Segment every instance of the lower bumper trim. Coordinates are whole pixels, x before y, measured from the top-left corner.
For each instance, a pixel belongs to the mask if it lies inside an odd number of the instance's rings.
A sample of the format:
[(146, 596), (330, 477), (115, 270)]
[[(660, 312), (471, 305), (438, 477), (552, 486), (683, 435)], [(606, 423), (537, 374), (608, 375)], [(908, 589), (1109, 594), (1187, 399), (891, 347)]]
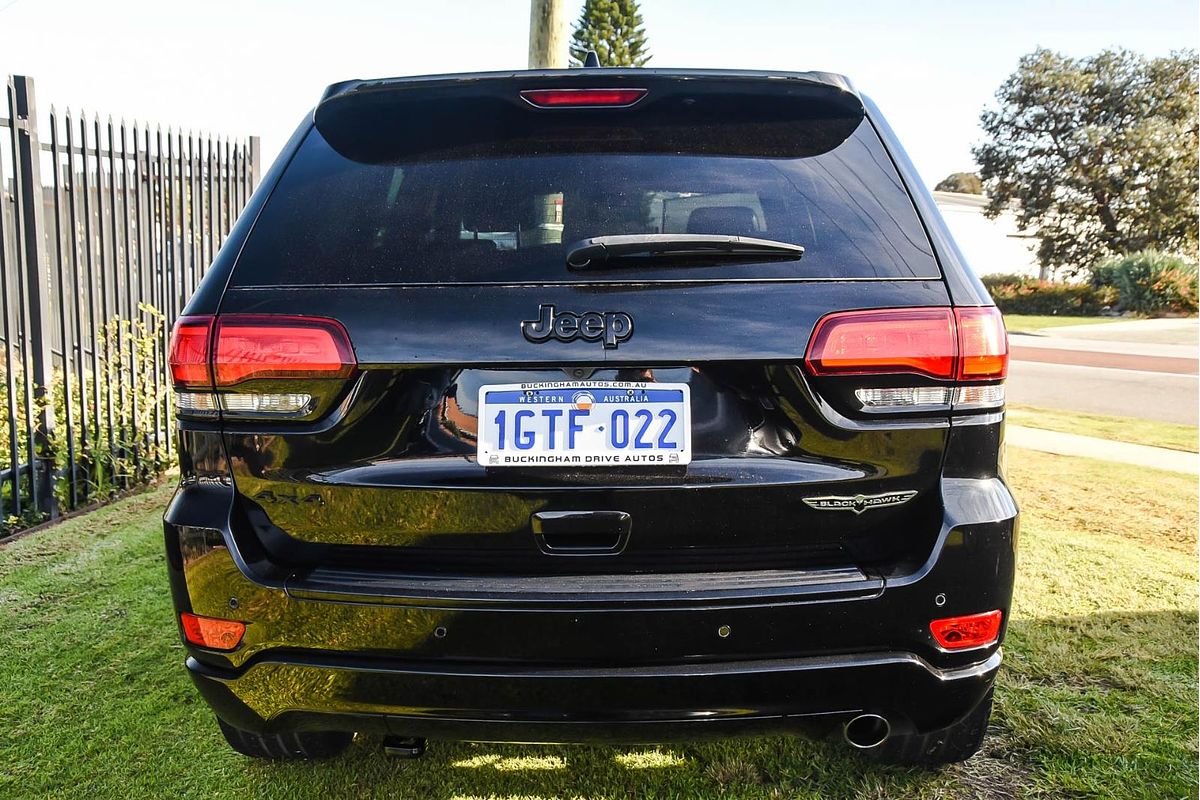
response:
[(772, 660), (614, 668), (540, 668), (503, 670), (491, 665), (404, 665), (382, 660), (340, 658), (302, 654), (258, 659), (235, 673), (216, 670), (189, 657), (187, 664), (194, 681), (222, 719), (246, 730), (275, 731), (303, 729), (368, 730), (431, 738), (518, 742), (652, 742), (799, 729), (817, 719), (873, 711), (907, 719), (920, 729), (941, 728), (971, 711), (991, 686), (1002, 657), (999, 649), (983, 661), (960, 669), (939, 670), (911, 653), (879, 653)]

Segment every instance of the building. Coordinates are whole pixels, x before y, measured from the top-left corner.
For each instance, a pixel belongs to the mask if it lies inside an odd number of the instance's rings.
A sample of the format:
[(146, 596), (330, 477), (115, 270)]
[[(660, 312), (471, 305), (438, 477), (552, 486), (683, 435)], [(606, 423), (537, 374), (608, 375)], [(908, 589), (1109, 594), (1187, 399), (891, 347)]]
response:
[(987, 218), (983, 212), (988, 202), (987, 196), (939, 191), (933, 191), (933, 197), (951, 232), (970, 265), (978, 275), (1005, 274), (1019, 274), (1034, 277), (1045, 277), (1042, 273), (1035, 254), (1037, 239), (1032, 233), (1019, 231), (1016, 216), (1009, 210), (994, 219)]

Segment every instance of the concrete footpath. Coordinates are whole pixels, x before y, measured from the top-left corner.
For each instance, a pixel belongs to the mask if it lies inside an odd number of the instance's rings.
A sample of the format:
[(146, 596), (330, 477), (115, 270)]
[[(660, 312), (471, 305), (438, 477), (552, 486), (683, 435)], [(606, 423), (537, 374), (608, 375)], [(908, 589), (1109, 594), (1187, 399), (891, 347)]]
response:
[(1200, 475), (1200, 454), (1157, 447), (1120, 442), (1068, 433), (1049, 431), (1010, 424), (1006, 428), (1006, 441), (1009, 445), (1038, 451), (1070, 456), (1077, 456), (1155, 468), (1180, 473)]

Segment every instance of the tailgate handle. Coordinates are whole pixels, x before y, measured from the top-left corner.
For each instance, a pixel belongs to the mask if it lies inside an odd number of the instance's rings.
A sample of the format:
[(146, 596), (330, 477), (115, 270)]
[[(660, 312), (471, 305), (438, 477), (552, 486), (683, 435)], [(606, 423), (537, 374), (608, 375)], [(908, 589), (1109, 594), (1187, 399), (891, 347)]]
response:
[(631, 524), (631, 514), (619, 511), (549, 511), (532, 514), (531, 527), (540, 550), (549, 555), (614, 555), (622, 552), (628, 540)]

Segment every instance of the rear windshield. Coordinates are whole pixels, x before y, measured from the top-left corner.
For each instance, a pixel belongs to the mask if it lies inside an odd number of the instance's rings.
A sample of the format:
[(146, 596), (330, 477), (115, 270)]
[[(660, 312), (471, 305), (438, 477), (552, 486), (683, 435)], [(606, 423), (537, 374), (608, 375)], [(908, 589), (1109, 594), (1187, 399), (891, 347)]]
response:
[[(395, 159), (364, 164), (336, 152), (316, 128), (311, 130), (264, 207), (241, 254), (233, 279), (234, 286), (418, 283), (694, 280), (790, 278), (937, 278), (939, 272), (922, 225), (874, 129), (865, 119), (844, 142), (823, 154), (794, 158), (624, 152), (536, 152), (487, 157)], [(806, 248), (802, 260), (790, 262), (623, 266), (594, 272), (569, 272), (565, 259), (570, 244), (589, 237), (643, 233), (716, 234), (746, 236), (798, 244)]]

